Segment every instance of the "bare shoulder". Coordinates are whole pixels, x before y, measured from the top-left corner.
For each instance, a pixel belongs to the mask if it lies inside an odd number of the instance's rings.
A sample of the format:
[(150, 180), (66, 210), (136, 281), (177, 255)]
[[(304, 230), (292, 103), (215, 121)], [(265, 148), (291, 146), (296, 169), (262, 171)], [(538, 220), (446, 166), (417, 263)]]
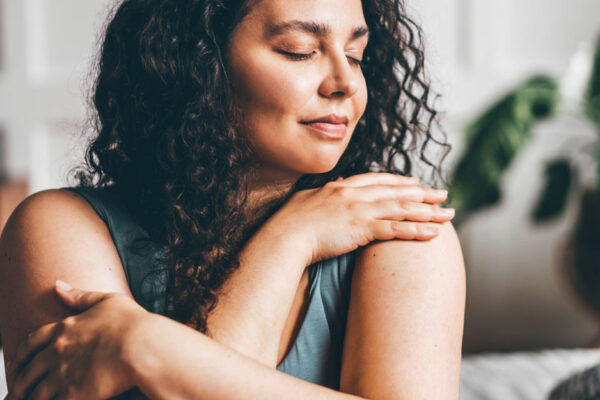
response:
[(456, 302), (443, 301), (437, 304), (438, 309), (454, 305), (462, 307), (464, 301), (466, 289), (466, 282), (464, 262), (462, 252), (456, 231), (451, 223), (448, 222), (440, 225), (440, 234), (435, 238), (429, 241), (417, 241), (395, 240), (373, 243), (359, 250), (352, 281), (352, 294), (366, 299), (380, 297), (382, 301), (391, 302), (398, 301), (397, 294), (399, 289), (404, 291), (403, 299), (407, 299), (410, 294), (414, 294), (414, 298), (426, 298), (433, 301), (439, 300), (442, 293), (446, 300), (453, 298)]
[(5, 240), (11, 240), (14, 236), (34, 234), (40, 231), (46, 231), (50, 226), (59, 229), (66, 226), (81, 224), (81, 228), (85, 229), (87, 225), (96, 225), (100, 226), (102, 222), (87, 202), (80, 196), (67, 190), (53, 189), (39, 192), (31, 195), (18, 206), (9, 219), (2, 236)]
[(9, 219), (0, 239), (0, 326), (6, 355), (10, 356), (13, 348), (27, 332), (44, 324), (61, 319), (71, 313), (59, 301), (54, 292), (54, 284), (57, 279), (62, 279), (82, 289), (119, 292), (130, 294), (120, 259), (107, 227), (87, 201), (75, 193), (65, 190), (48, 190), (31, 195), (18, 206)]
[(448, 222), (440, 225), (440, 234), (435, 238), (429, 241), (416, 241), (396, 240), (375, 242), (358, 250), (357, 255), (357, 269), (355, 273), (355, 278), (366, 278), (370, 276), (375, 277), (391, 273), (412, 273), (417, 268), (420, 276), (424, 277), (431, 272), (439, 273), (450, 272), (460, 274), (464, 273), (464, 264), (460, 244), (455, 230), (452, 224)]
[(396, 240), (373, 243), (358, 251), (352, 281), (340, 385), (345, 391), (371, 398), (420, 398), (457, 399), (466, 286), (463, 258), (456, 232), (450, 223), (442, 224), (439, 236), (430, 241), (408, 241)]

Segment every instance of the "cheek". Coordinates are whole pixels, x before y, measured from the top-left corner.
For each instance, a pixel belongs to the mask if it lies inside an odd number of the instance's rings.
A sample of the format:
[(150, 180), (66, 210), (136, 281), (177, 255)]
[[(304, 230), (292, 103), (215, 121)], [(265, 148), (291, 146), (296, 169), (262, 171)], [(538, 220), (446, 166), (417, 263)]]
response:
[(355, 119), (355, 123), (357, 123), (365, 112), (368, 101), (368, 91), (364, 77), (361, 77), (361, 83), (357, 92), (354, 96), (352, 102), (354, 110)]
[(250, 63), (237, 74), (235, 87), (236, 93), (249, 123), (254, 124), (263, 119), (268, 119), (272, 122), (288, 117), (296, 118), (303, 105), (308, 102), (314, 90), (314, 84), (309, 77), (296, 73), (289, 69), (283, 69), (279, 66), (269, 66), (262, 61), (258, 63)]

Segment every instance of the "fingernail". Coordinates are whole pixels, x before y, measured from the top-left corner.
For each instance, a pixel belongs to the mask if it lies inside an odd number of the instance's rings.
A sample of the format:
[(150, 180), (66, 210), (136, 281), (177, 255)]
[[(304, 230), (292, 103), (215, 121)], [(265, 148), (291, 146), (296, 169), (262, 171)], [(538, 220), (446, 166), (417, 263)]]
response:
[(428, 236), (431, 235), (437, 235), (439, 232), (439, 228), (433, 227), (425, 227), (423, 231), (424, 234)]
[(440, 196), (447, 196), (448, 194), (447, 190), (436, 190), (436, 194), (438, 194)]
[(56, 283), (56, 287), (61, 290), (64, 291), (68, 292), (72, 290), (73, 289), (72, 286), (65, 282), (61, 280), (57, 280)]
[(444, 208), (440, 209), (441, 214), (445, 216), (451, 217), (455, 215), (455, 209), (451, 208)]

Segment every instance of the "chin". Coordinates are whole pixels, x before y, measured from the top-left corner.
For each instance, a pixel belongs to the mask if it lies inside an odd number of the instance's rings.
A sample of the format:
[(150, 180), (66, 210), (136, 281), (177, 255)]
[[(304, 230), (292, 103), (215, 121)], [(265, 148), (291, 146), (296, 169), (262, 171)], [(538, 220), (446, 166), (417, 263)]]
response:
[(339, 160), (339, 157), (334, 160), (320, 160), (319, 162), (315, 162), (311, 164), (305, 169), (307, 174), (321, 174), (329, 172), (333, 170)]

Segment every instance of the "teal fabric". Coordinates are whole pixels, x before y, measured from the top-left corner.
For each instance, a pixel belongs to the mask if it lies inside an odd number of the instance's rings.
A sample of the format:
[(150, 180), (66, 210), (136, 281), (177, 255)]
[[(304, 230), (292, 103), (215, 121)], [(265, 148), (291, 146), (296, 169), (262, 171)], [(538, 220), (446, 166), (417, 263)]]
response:
[[(338, 257), (316, 263), (309, 267), (309, 304), (305, 317), (292, 348), (276, 369), (307, 381), (339, 390), (341, 359), (350, 294), (350, 287), (354, 263), (354, 253), (349, 253)], [(132, 217), (119, 200), (117, 193), (111, 188), (92, 189), (88, 188), (64, 188), (79, 194), (88, 201), (107, 226), (118, 251), (131, 290), (136, 301), (149, 311), (168, 316), (167, 287), (170, 277), (165, 265), (165, 254), (161, 247), (151, 241), (147, 232)]]

